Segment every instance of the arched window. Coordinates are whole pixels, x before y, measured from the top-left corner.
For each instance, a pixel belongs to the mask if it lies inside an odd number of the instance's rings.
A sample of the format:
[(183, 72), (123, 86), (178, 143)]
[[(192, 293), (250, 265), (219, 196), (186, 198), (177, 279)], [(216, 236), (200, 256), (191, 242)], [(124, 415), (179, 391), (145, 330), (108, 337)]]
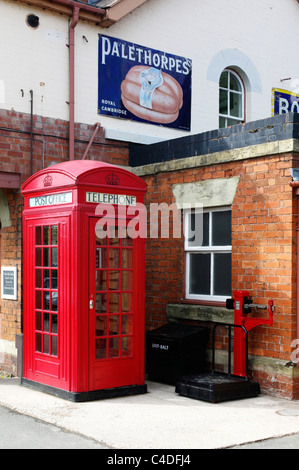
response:
[(225, 69), (220, 76), (219, 87), (219, 128), (221, 128), (244, 122), (244, 101), (245, 93), (243, 84), (241, 79), (233, 70)]

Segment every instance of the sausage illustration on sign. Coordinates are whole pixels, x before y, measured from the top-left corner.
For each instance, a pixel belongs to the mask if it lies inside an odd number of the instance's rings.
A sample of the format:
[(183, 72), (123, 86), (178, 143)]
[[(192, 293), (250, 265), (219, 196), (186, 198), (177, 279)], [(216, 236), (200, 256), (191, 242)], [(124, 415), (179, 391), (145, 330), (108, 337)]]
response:
[(122, 99), (124, 106), (133, 114), (138, 117), (148, 121), (164, 124), (173, 122), (177, 119), (183, 103), (183, 92), (179, 83), (171, 76), (153, 67), (149, 68), (145, 66), (135, 66), (130, 69), (121, 85)]

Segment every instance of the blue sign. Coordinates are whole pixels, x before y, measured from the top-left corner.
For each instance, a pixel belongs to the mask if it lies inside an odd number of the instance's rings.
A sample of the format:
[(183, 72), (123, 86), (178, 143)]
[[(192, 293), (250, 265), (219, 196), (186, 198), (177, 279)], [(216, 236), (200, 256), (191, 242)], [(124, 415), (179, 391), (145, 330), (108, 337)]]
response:
[(142, 122), (184, 130), (190, 130), (191, 122), (191, 87), (192, 61), (186, 58), (166, 53), (108, 36), (100, 35), (99, 40), (98, 87), (98, 114)]
[(286, 90), (278, 89), (273, 89), (272, 106), (272, 114), (275, 115), (289, 113), (289, 112), (294, 113), (299, 113), (299, 95), (293, 93)]

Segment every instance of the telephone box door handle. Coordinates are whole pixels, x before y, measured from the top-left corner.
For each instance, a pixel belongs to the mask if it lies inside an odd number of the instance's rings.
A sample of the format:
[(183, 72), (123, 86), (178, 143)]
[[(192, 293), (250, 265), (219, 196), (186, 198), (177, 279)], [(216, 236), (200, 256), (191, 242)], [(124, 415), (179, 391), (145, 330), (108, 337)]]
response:
[(89, 308), (92, 309), (93, 309), (94, 305), (93, 300), (90, 300), (89, 303)]

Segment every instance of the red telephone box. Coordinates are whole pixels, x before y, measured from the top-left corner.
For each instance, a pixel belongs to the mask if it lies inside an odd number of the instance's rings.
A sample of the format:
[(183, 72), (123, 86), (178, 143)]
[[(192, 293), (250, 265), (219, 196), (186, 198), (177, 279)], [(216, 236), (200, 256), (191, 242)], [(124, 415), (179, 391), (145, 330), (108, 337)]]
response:
[(144, 381), (144, 239), (137, 230), (144, 223), (145, 213), (142, 209), (146, 183), (131, 172), (103, 162), (77, 160), (54, 165), (37, 173), (28, 179), (22, 187), (25, 203), (23, 218), (23, 243), (24, 257), (23, 280), (24, 306), (24, 359), (22, 383), (74, 401), (80, 401), (146, 392)]

